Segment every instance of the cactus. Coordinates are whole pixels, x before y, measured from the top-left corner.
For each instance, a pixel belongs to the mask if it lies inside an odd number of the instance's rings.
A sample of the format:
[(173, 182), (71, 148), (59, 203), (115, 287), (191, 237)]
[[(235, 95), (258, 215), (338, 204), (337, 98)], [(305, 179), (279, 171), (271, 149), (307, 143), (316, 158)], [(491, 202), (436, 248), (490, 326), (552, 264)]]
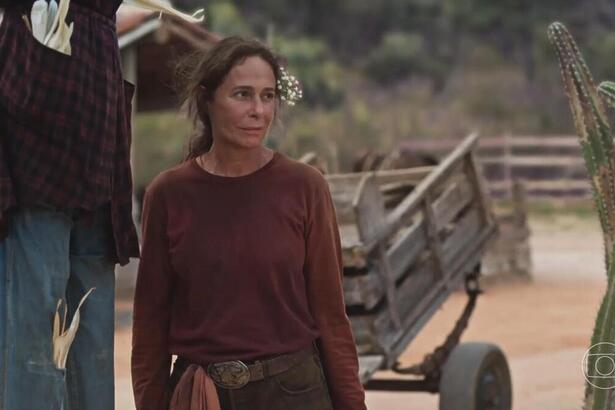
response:
[[(607, 280), (607, 290), (598, 313), (591, 342), (591, 347), (602, 342), (615, 343), (615, 266), (614, 262), (615, 222), (615, 162), (612, 133), (605, 109), (603, 98), (609, 103), (615, 102), (615, 88), (610, 83), (602, 84), (600, 89), (596, 88), (590, 72), (572, 36), (560, 22), (549, 25), (548, 36), (555, 48), (559, 62), (565, 90), (568, 97), (574, 121), (578, 134), (588, 174), (591, 181), (594, 200), (603, 232)], [(585, 391), (584, 410), (599, 410), (615, 409), (615, 389), (609, 389), (613, 379), (599, 378), (595, 367), (597, 358), (601, 354), (613, 353), (611, 348), (607, 353), (608, 345), (603, 344), (592, 350), (597, 356), (588, 356), (586, 372), (588, 379)]]
[(609, 81), (604, 81), (599, 85), (598, 90), (603, 99), (607, 104), (613, 108), (615, 108), (615, 82)]

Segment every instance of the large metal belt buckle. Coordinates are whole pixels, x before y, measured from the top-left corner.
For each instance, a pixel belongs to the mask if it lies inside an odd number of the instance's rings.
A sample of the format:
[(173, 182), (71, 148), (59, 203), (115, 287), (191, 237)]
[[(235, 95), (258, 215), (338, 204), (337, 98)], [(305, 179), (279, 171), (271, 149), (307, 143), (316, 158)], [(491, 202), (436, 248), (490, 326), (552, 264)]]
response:
[(217, 385), (223, 388), (230, 389), (238, 389), (246, 385), (250, 380), (250, 372), (248, 366), (241, 361), (229, 361), (227, 362), (223, 362), (210, 364), (207, 369), (207, 373), (215, 383)]

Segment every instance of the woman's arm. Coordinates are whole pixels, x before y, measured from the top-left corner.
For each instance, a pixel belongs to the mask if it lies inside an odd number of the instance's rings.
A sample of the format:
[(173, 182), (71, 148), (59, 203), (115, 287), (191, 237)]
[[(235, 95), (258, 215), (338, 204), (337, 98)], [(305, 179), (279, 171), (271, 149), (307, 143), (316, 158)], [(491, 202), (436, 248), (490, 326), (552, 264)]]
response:
[(169, 248), (166, 230), (167, 215), (163, 196), (158, 186), (153, 186), (145, 194), (142, 218), (142, 236), (143, 242), (134, 302), (133, 340), (131, 364), (132, 368), (132, 379), (136, 408), (138, 410), (165, 410), (168, 403), (167, 385), (169, 380), (171, 357), (168, 350), (168, 340), (173, 280), (173, 275), (169, 259)]
[(308, 299), (311, 311), (319, 328), (320, 334), (318, 345), (333, 404), (334, 410), (366, 410), (364, 391), (358, 376), (358, 358), (349, 320), (345, 312), (342, 282), (342, 263), (340, 239), (333, 203), (324, 178), (310, 206), (306, 236), (306, 257), (304, 272), (306, 279)]

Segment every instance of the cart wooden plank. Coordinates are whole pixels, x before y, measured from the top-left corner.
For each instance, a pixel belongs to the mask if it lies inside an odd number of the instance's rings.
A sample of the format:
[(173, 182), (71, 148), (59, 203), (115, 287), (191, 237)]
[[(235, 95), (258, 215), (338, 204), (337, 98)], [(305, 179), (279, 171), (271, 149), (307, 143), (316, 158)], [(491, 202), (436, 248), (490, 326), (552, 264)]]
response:
[(381, 369), (385, 361), (385, 357), (382, 355), (364, 355), (359, 357), (359, 377), (362, 383), (366, 383), (371, 377), (375, 372)]
[[(428, 258), (420, 263), (417, 268), (409, 273), (397, 290), (398, 311), (402, 318), (408, 317), (413, 309), (423, 303), (430, 293), (432, 288), (441, 286), (451, 279), (451, 275), (461, 273), (456, 271), (455, 266), (460, 264), (461, 259), (473, 257), (467, 255), (469, 250), (480, 249), (480, 244), (483, 239), (479, 234), (479, 230), (472, 226), (472, 221), (476, 221), (478, 214), (476, 209), (466, 215), (461, 223), (463, 229), (459, 231), (466, 235), (464, 241), (459, 241), (460, 234), (451, 236), (444, 243), (443, 248), (444, 254), (443, 258), (445, 272), (450, 272), (443, 278), (438, 278), (435, 274), (435, 267), (432, 259)], [(397, 330), (393, 325), (386, 309), (379, 309), (373, 313), (351, 317), (351, 322), (356, 333), (355, 337), (358, 345), (362, 345), (364, 350), (375, 349), (371, 352), (378, 353), (383, 351), (387, 354), (390, 344), (386, 340), (394, 340), (403, 333)]]
[[(463, 208), (467, 206), (473, 199), (473, 191), (467, 178), (458, 177), (455, 182), (448, 187), (433, 203), (434, 215), (437, 225), (436, 229), (440, 230), (451, 222)], [(358, 231), (354, 223), (340, 223), (340, 232), (344, 262), (344, 266), (353, 266), (357, 268), (365, 267), (368, 256), (363, 246), (364, 241), (359, 238)], [(423, 238), (419, 238), (423, 233), (416, 233), (417, 229), (425, 230), (425, 226), (416, 220), (423, 217), (417, 214), (406, 223), (410, 226), (401, 228), (399, 235), (399, 239), (393, 242), (392, 249), (398, 249), (388, 254), (397, 256), (400, 261), (394, 260), (390, 261), (395, 270), (405, 271), (408, 262), (396, 269), (397, 263), (406, 260), (411, 261), (414, 256), (413, 252), (409, 257), (399, 257), (400, 250), (406, 249), (410, 246), (416, 248), (424, 245)], [(419, 240), (418, 245), (412, 245), (414, 240)], [(380, 224), (385, 223), (380, 220)]]
[(448, 186), (442, 195), (435, 200), (432, 205), (437, 232), (441, 230), (454, 220), (462, 209), (466, 207), (474, 198), (474, 193), (471, 185), (465, 175), (457, 175), (452, 183)]
[[(351, 322), (357, 345), (360, 351), (372, 353), (388, 353), (387, 348), (390, 344), (385, 341), (388, 339), (394, 339), (404, 333), (403, 330), (395, 329), (385, 308), (371, 314), (350, 317)], [(415, 268), (411, 270), (401, 286), (398, 289), (398, 309), (402, 318), (405, 317), (435, 283), (435, 277), (433, 273), (433, 266), (430, 261), (426, 261)]]
[(341, 225), (355, 223), (355, 213), (353, 209), (352, 204), (358, 185), (362, 178), (368, 175), (372, 176), (376, 184), (380, 189), (385, 199), (385, 204), (389, 207), (396, 205), (404, 197), (435, 167), (429, 166), (398, 170), (354, 173), (350, 174), (334, 174), (326, 176), (330, 191), (335, 205), (338, 221)]
[(386, 346), (391, 346), (387, 355), (385, 367), (392, 366), (408, 345), (451, 294), (462, 286), (466, 273), (472, 272), (480, 261), (487, 243), (493, 236), (496, 233), (494, 225), (488, 225), (479, 235), (479, 240), (466, 250), (463, 256), (457, 260), (457, 264), (452, 271), (450, 276), (446, 280), (439, 283), (439, 286), (432, 289), (415, 309), (404, 324), (405, 333)]
[[(387, 222), (387, 228), (390, 232), (394, 232), (408, 220), (408, 217), (415, 213), (422, 204), (425, 196), (444, 179), (448, 178), (462, 159), (476, 147), (478, 139), (477, 135), (473, 134), (465, 139), (453, 152), (424, 179), (420, 183), (415, 190), (411, 193), (388, 215)], [(369, 251), (377, 244), (364, 244)]]
[[(417, 221), (406, 230), (404, 235), (387, 253), (392, 269), (393, 277), (397, 282), (401, 277), (423, 252), (427, 251), (428, 243), (423, 219)], [(384, 296), (384, 290), (377, 271), (377, 266), (373, 266), (366, 275), (349, 276), (344, 278), (344, 292), (346, 304), (352, 306), (361, 305), (368, 309), (374, 308)], [(464, 244), (479, 228), (479, 209), (473, 209), (460, 223), (460, 227), (453, 232), (443, 246), (444, 264), (448, 263), (459, 251)], [(345, 253), (348, 258), (352, 257), (349, 253)], [(357, 258), (351, 262), (357, 264)]]
[(487, 242), (496, 230), (488, 199), (485, 194), (482, 178), (473, 156), (473, 151), (477, 145), (477, 137), (473, 135), (465, 139), (436, 167), (364, 173), (329, 175), (327, 179), (336, 209), (342, 245), (344, 269), (344, 295), (360, 358), (361, 380), (366, 382), (378, 369), (390, 367), (441, 305), (475, 268), (481, 258)]
[[(422, 219), (415, 222), (407, 229), (402, 237), (389, 249), (387, 253), (392, 269), (392, 273), (395, 281), (399, 280), (417, 258), (426, 248), (427, 241), (424, 227)], [(361, 305), (368, 309), (372, 309), (382, 298), (384, 294), (381, 281), (377, 270), (377, 266), (372, 266), (367, 274), (362, 275), (348, 276), (344, 278), (344, 289), (346, 305)]]
[(417, 184), (433, 171), (434, 166), (427, 166), (423, 167), (418, 167), (394, 170), (388, 170), (340, 174), (334, 174), (326, 175), (327, 182), (329, 183), (330, 188), (341, 191), (348, 190), (354, 192), (360, 180), (366, 175), (373, 175), (376, 181), (377, 185), (384, 185), (398, 182), (402, 182), (406, 183), (410, 181)]

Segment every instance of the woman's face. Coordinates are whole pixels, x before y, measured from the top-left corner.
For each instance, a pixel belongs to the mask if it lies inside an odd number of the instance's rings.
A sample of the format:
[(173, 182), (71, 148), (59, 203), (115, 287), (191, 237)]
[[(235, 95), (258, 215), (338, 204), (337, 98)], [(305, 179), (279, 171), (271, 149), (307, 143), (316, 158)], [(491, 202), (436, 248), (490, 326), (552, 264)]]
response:
[(212, 132), (215, 144), (231, 145), (236, 148), (247, 149), (259, 147), (266, 136), (275, 114), (276, 104), (276, 82), (274, 73), (270, 65), (264, 60), (257, 56), (251, 56), (232, 68), (214, 94), (213, 100), (208, 103), (208, 111), (212, 126)]

